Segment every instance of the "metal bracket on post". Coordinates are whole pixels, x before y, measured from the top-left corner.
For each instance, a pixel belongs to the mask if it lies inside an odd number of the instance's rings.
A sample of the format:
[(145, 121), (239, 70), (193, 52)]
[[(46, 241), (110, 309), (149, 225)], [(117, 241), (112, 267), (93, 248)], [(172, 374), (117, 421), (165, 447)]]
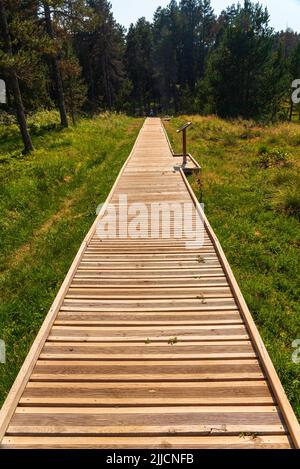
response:
[(183, 148), (182, 152), (183, 158), (183, 167), (185, 167), (187, 163), (187, 139), (186, 132), (188, 128), (192, 125), (192, 122), (189, 122), (187, 123), (179, 129), (177, 130), (177, 134), (178, 133), (182, 132), (183, 139), (182, 144), (182, 148)]

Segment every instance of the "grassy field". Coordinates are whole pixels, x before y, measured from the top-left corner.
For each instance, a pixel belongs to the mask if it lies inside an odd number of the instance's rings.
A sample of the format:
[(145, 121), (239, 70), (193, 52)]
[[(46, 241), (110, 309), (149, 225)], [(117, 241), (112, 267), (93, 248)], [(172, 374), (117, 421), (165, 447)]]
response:
[(182, 116), (165, 123), (175, 150), (180, 150), (180, 136), (174, 131), (189, 119), (194, 122), (193, 128), (189, 132), (189, 150), (199, 162), (203, 169), (201, 179), (192, 179), (192, 185), (199, 198), (205, 205), (205, 211), (223, 247), (287, 393), (297, 415), (300, 420), (300, 365), (292, 362), (293, 341), (300, 338), (299, 276), (300, 270), (299, 248), (300, 244), (300, 124), (281, 124), (271, 127), (260, 127), (250, 122), (226, 122), (213, 117)]
[(7, 349), (7, 364), (0, 364), (0, 403), (4, 399), (54, 298), (85, 235), (95, 218), (97, 205), (104, 201), (123, 163), (127, 159), (143, 120), (121, 116), (105, 114), (93, 119), (81, 119), (76, 127), (61, 131), (57, 125), (59, 117), (54, 113), (40, 113), (30, 124), (36, 151), (28, 156), (23, 156), (20, 151), (22, 148), (17, 127), (0, 125), (0, 214), (0, 339), (5, 340)]

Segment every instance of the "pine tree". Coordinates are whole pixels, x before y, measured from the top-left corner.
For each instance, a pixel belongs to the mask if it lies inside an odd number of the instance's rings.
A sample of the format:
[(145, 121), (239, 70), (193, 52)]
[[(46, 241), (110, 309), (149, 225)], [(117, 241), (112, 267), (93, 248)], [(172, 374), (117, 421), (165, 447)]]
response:
[[(300, 79), (300, 39), (292, 54), (291, 55), (289, 63), (289, 67), (291, 82), (292, 82), (297, 79)], [(291, 98), (289, 119), (292, 120), (293, 113), (295, 104), (294, 106), (294, 104)], [(299, 111), (299, 121), (300, 119), (300, 105), (298, 105)]]
[(154, 57), (156, 80), (156, 85), (159, 90), (164, 107), (174, 108), (175, 112), (182, 111), (192, 111), (196, 85), (198, 81), (203, 77), (205, 64), (209, 52), (214, 42), (215, 17), (212, 10), (210, 0), (182, 0), (178, 3), (172, 0), (166, 8), (159, 8), (155, 14), (153, 27), (154, 33)]
[(153, 41), (152, 28), (149, 22), (144, 19), (146, 18), (142, 18), (137, 21), (136, 25), (131, 25), (128, 32), (126, 45), (125, 58), (126, 68), (127, 74), (133, 85), (131, 97), (138, 106), (141, 113), (148, 113), (154, 98), (153, 81), (154, 72), (153, 65)]
[(83, 70), (83, 75), (88, 86), (88, 100), (90, 108), (96, 110), (99, 108), (106, 108), (113, 109), (119, 101), (119, 96), (124, 90), (123, 84), (125, 79), (124, 66), (124, 50), (125, 46), (124, 29), (115, 22), (111, 9), (110, 3), (106, 0), (88, 0), (87, 5), (90, 11), (90, 17), (85, 29), (79, 32), (75, 38), (75, 44), (80, 63)]
[(266, 107), (265, 113), (267, 117), (271, 122), (275, 122), (277, 117), (286, 118), (285, 113), (285, 105), (288, 99), (288, 95), (290, 90), (290, 77), (288, 71), (287, 63), (284, 57), (284, 46), (283, 42), (280, 42), (273, 54), (270, 66), (267, 71), (265, 82), (265, 95), (269, 97), (268, 104)]
[(166, 9), (159, 8), (154, 15), (153, 30), (153, 60), (154, 68), (155, 88), (157, 91), (159, 101), (164, 111), (167, 112), (173, 109), (177, 114), (179, 102), (179, 77), (178, 58), (180, 51), (180, 12), (176, 1), (172, 0)]
[(234, 9), (229, 9), (222, 36), (216, 48), (211, 54), (206, 73), (206, 78), (208, 85), (208, 89), (213, 98), (214, 107), (213, 111), (223, 117), (233, 117), (242, 116), (246, 118), (254, 118), (263, 114), (270, 98), (265, 93), (267, 86), (266, 80), (269, 75), (268, 71), (272, 64), (273, 39), (272, 35), (273, 31), (269, 26), (269, 15), (266, 9), (262, 8), (259, 4), (255, 4), (248, 0), (244, 0), (244, 6), (239, 5)]
[(193, 92), (197, 79), (197, 37), (197, 29), (199, 22), (199, 9), (197, 0), (181, 0), (179, 5), (180, 11), (181, 40), (181, 44), (179, 62), (179, 79), (183, 89), (187, 85), (190, 91)]
[(61, 74), (64, 85), (64, 95), (66, 107), (71, 116), (74, 125), (76, 120), (76, 115), (82, 108), (86, 100), (87, 90), (87, 86), (81, 76), (82, 71), (77, 58), (73, 50), (71, 42), (66, 42), (65, 46), (62, 52), (61, 65), (60, 63)]
[[(62, 127), (68, 127), (68, 121), (65, 102), (63, 86), (60, 67), (60, 56), (59, 51), (55, 50), (50, 57), (55, 85), (56, 92), (56, 96), (60, 114), (61, 123)], [(55, 45), (55, 35), (52, 20), (52, 15), (50, 7), (51, 3), (47, 1), (42, 1), (43, 5), (46, 31), (49, 37)]]
[(52, 48), (49, 39), (45, 33), (40, 21), (38, 13), (38, 2), (35, 0), (15, 0), (5, 3), (11, 7), (8, 9), (10, 34), (13, 46), (13, 50), (15, 55), (14, 60), (17, 74), (19, 78), (19, 84), (25, 109), (35, 110), (45, 106), (51, 106), (51, 101), (48, 95), (48, 74), (47, 65), (45, 59), (45, 53), (49, 52)]

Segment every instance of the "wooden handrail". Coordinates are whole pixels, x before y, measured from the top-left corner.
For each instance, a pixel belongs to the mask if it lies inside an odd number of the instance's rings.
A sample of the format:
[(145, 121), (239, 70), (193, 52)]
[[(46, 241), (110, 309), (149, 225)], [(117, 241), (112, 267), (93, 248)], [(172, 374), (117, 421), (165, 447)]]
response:
[(187, 163), (187, 143), (186, 132), (188, 128), (192, 125), (192, 122), (188, 122), (176, 131), (178, 133), (182, 132), (183, 138), (182, 145), (183, 151), (182, 149), (183, 159), (183, 167), (185, 167)]
[(193, 122), (187, 122), (187, 123), (177, 130), (177, 133), (183, 132), (184, 131), (193, 124), (191, 123)]

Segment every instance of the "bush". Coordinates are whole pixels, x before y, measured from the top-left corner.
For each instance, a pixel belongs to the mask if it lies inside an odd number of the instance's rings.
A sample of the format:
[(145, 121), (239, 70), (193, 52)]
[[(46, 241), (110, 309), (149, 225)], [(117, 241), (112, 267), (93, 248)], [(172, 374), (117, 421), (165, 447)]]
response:
[(1, 111), (0, 114), (0, 125), (7, 126), (16, 124), (16, 120), (15, 115), (8, 113), (4, 111)]
[(289, 165), (290, 165), (289, 159), (289, 154), (283, 150), (278, 148), (276, 148), (272, 150), (268, 150), (268, 148), (262, 146), (260, 149), (259, 166), (265, 169), (271, 168), (274, 167), (285, 167)]
[(263, 146), (262, 144), (259, 148), (259, 152), (258, 150), (259, 155), (263, 155), (270, 152), (269, 148), (268, 146), (263, 144)]
[(41, 110), (28, 118), (28, 126), (31, 133), (37, 135), (42, 132), (45, 132), (53, 129), (59, 125), (60, 121), (58, 112), (54, 110), (52, 111), (45, 110)]

